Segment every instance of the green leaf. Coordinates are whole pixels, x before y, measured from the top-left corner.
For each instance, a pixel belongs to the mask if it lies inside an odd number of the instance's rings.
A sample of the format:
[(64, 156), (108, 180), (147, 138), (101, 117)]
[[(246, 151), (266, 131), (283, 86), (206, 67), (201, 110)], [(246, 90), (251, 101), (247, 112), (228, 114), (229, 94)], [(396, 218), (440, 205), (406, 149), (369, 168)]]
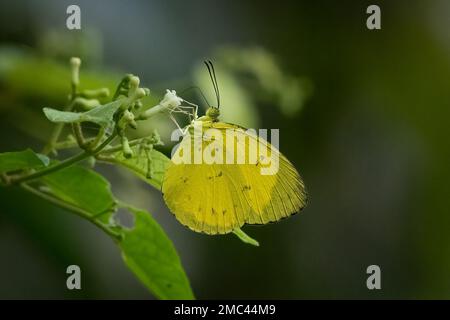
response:
[[(120, 248), (125, 263), (137, 277), (158, 299), (193, 299), (194, 297), (187, 278), (177, 253), (172, 243), (163, 230), (147, 212), (126, 206), (134, 214), (135, 220), (134, 229), (129, 229), (117, 226), (121, 236), (116, 240)], [(39, 180), (48, 188), (52, 195), (91, 214), (92, 218), (86, 217), (89, 221), (95, 219), (105, 224), (109, 224), (112, 213), (116, 207), (116, 202), (110, 190), (110, 185), (103, 177), (92, 170), (76, 165), (61, 170), (43, 177)]]
[(90, 110), (85, 112), (79, 113), (74, 112), (62, 111), (50, 108), (43, 108), (43, 112), (50, 121), (57, 123), (73, 123), (90, 122), (98, 124), (102, 126), (107, 126), (112, 122), (114, 114), (120, 107), (123, 101), (124, 100), (120, 99), (109, 103), (104, 105), (101, 105)]
[(46, 155), (38, 153), (36, 153), (36, 156), (41, 160), (44, 165), (44, 166), (48, 166), (50, 164), (50, 160)]
[(46, 117), (51, 121), (57, 123), (73, 123), (80, 122), (81, 117), (82, 113), (69, 112), (67, 111), (62, 111), (51, 108), (43, 108), (43, 111)]
[(120, 99), (111, 102), (107, 104), (96, 107), (82, 114), (86, 116), (97, 120), (99, 125), (105, 124), (105, 125), (110, 123), (113, 119), (113, 117), (116, 111), (120, 108), (122, 104), (124, 99)]
[(245, 233), (239, 228), (233, 230), (233, 232), (239, 239), (245, 243), (255, 246), (259, 246), (259, 242), (256, 240), (252, 238)]
[(134, 213), (135, 221), (135, 225), (133, 229), (124, 231), (122, 240), (119, 243), (125, 263), (135, 274), (146, 287), (157, 297), (161, 299), (193, 299), (194, 297), (187, 277), (184, 271), (177, 253), (172, 243), (163, 230), (151, 216), (148, 212), (133, 208), (128, 209)]
[(64, 201), (81, 208), (95, 216), (99, 216), (98, 220), (108, 224), (111, 213), (115, 210), (116, 202), (110, 188), (110, 184), (105, 178), (94, 171), (80, 166), (74, 165), (43, 177), (41, 180), (46, 186), (50, 188), (52, 194)]
[(160, 152), (154, 149), (150, 153), (151, 158), (150, 169), (152, 174), (150, 178), (146, 177), (149, 170), (147, 158), (144, 152), (139, 152), (139, 146), (133, 146), (132, 149), (134, 156), (130, 158), (126, 158), (121, 150), (112, 155), (113, 158), (111, 162), (113, 162), (123, 166), (130, 170), (141, 179), (158, 189), (161, 189), (162, 182), (164, 174), (169, 163), (170, 163), (170, 159)]
[(30, 148), (23, 151), (0, 153), (0, 173), (18, 170), (24, 169), (35, 168), (48, 165), (49, 160), (46, 156), (33, 152)]

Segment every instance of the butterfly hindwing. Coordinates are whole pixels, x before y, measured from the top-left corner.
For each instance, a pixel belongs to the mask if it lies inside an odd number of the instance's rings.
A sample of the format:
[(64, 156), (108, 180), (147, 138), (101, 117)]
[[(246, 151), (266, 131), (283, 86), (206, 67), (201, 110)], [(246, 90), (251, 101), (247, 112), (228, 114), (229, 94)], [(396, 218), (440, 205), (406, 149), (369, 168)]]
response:
[(234, 186), (224, 173), (225, 165), (185, 164), (174, 164), (172, 163), (166, 172), (163, 187), (164, 198), (169, 208), (180, 222), (195, 231), (211, 234), (225, 234), (244, 224), (243, 215), (239, 218), (237, 211), (243, 212), (250, 209), (244, 198), (235, 192)]
[[(225, 138), (226, 129), (235, 129), (237, 140), (233, 152), (234, 157), (243, 152), (249, 152), (249, 146), (255, 141), (270, 149), (269, 155), (276, 155), (278, 159), (278, 165), (271, 174), (261, 175), (261, 167), (271, 170), (269, 166), (259, 159), (255, 163), (235, 164), (177, 163), (172, 162), (165, 174), (162, 190), (167, 204), (169, 208), (180, 222), (195, 231), (210, 234), (224, 234), (230, 232), (246, 223), (251, 224), (264, 224), (277, 221), (299, 211), (306, 203), (306, 195), (303, 183), (299, 175), (291, 163), (275, 148), (271, 146), (268, 142), (248, 133), (244, 129), (234, 125), (220, 122), (213, 122), (202, 129), (213, 128), (219, 130)], [(190, 142), (188, 136), (183, 139), (174, 157), (181, 157), (183, 151), (190, 147), (192, 151), (200, 146), (193, 143), (193, 135)], [(201, 147), (206, 148), (212, 141), (201, 141)], [(224, 148), (224, 156), (232, 150)]]

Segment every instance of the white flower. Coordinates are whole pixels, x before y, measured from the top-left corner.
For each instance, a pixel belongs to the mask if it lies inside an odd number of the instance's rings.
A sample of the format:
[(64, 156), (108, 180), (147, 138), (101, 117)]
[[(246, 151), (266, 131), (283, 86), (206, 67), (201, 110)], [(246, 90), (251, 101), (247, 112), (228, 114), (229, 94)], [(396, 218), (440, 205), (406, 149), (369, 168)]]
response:
[(166, 111), (172, 112), (174, 110), (178, 109), (183, 101), (184, 101), (182, 98), (178, 97), (175, 90), (169, 90), (167, 89), (164, 97), (159, 103), (159, 104), (149, 109), (142, 113), (139, 117), (139, 119), (147, 119), (153, 116), (158, 113)]
[(177, 96), (176, 91), (174, 90), (168, 90), (167, 88), (167, 91), (164, 97), (160, 102), (159, 105), (170, 110), (172, 110), (180, 106), (183, 101), (183, 99)]

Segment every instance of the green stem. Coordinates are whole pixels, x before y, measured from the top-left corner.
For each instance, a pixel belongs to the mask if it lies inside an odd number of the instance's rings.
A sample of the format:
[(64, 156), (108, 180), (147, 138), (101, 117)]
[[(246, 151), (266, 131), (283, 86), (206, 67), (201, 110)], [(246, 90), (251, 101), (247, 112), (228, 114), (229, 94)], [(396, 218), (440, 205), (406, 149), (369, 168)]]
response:
[(52, 173), (56, 171), (61, 170), (96, 154), (102, 150), (106, 146), (118, 135), (114, 133), (105, 140), (102, 144), (92, 151), (91, 150), (87, 150), (72, 157), (64, 160), (55, 165), (48, 167), (47, 168), (28, 175), (23, 176), (16, 178), (12, 178), (10, 182), (12, 184), (18, 184), (37, 179)]
[(87, 152), (83, 152), (64, 160), (55, 165), (48, 167), (45, 169), (36, 172), (32, 174), (23, 176), (16, 179), (11, 179), (11, 183), (14, 184), (19, 184), (24, 182), (31, 181), (44, 176), (52, 173), (56, 171), (61, 170), (73, 164), (81, 161), (87, 158), (90, 154)]
[(122, 163), (113, 156), (109, 156), (104, 154), (99, 154), (95, 156), (96, 160), (97, 160), (101, 162), (110, 163), (119, 164)]
[(101, 141), (105, 135), (106, 129), (107, 128), (103, 127), (104, 126), (100, 127), (99, 132), (98, 132), (96, 137), (91, 141), (93, 142), (89, 142), (90, 148), (95, 148)]
[(86, 149), (86, 141), (84, 137), (80, 123), (72, 123), (72, 130), (78, 144), (80, 148), (85, 149)]
[(76, 206), (54, 197), (30, 186), (28, 184), (22, 183), (21, 186), (24, 189), (43, 199), (48, 201), (53, 204), (59, 207), (69, 211), (93, 223), (106, 233), (117, 240), (120, 240), (121, 234), (114, 231), (104, 224), (92, 217), (91, 213), (83, 209)]
[[(117, 145), (109, 148), (107, 148), (101, 151), (101, 153), (111, 153), (119, 151), (123, 150), (122, 149), (122, 145)], [(142, 138), (138, 138), (130, 141), (129, 142), (130, 147), (133, 146), (137, 145), (142, 142)]]
[[(55, 150), (69, 149), (72, 148), (79, 147), (78, 143), (76, 141), (70, 140), (66, 140), (68, 141), (64, 141), (56, 143), (54, 147)], [(85, 143), (94, 145), (94, 142), (96, 138), (89, 138), (85, 140), (87, 142)]]

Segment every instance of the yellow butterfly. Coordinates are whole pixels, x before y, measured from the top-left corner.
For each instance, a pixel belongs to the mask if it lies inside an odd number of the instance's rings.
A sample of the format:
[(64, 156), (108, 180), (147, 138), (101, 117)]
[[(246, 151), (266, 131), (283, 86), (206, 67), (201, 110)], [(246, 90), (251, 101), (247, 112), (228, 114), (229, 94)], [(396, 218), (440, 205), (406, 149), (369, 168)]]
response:
[[(165, 173), (162, 188), (165, 202), (170, 210), (182, 224), (197, 232), (201, 232), (213, 235), (229, 233), (238, 230), (245, 224), (265, 224), (280, 220), (300, 211), (306, 205), (307, 197), (304, 184), (299, 174), (287, 158), (268, 142), (245, 129), (233, 124), (223, 123), (218, 120), (220, 99), (214, 68), (210, 62), (210, 67), (206, 62), (216, 94), (218, 107), (209, 107), (205, 115), (195, 120), (188, 126), (183, 139), (173, 155), (172, 160)], [(276, 165), (269, 163), (266, 159), (276, 159)], [(253, 150), (258, 150), (257, 156), (251, 156)], [(200, 161), (196, 161), (196, 154), (201, 157)], [(262, 148), (266, 151), (265, 155), (261, 155)], [(202, 159), (208, 154), (211, 159)], [(233, 140), (233, 144), (226, 143)]]

